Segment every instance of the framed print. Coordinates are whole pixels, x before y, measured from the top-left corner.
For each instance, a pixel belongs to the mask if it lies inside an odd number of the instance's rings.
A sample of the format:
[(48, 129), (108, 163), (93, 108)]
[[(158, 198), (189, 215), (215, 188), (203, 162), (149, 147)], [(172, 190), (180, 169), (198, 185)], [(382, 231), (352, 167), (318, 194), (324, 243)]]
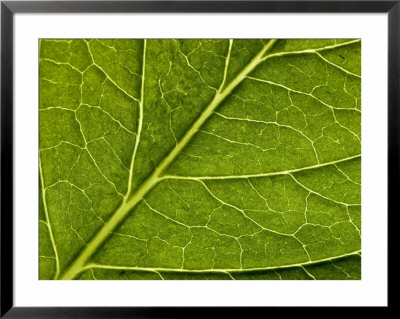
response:
[(169, 317), (186, 316), (195, 311), (225, 311), (223, 307), (286, 307), (300, 311), (306, 307), (336, 306), (389, 307), (389, 213), (396, 210), (399, 156), (398, 104), (399, 62), (399, 3), (395, 1), (168, 1), (2, 1), (1, 11), (1, 315), (8, 317)]

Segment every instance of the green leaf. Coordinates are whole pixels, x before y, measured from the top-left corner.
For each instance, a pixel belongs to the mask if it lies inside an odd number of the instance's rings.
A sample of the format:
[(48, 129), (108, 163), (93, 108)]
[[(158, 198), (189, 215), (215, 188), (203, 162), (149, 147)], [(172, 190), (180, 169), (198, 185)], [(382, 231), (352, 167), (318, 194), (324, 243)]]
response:
[(40, 279), (361, 279), (361, 147), (360, 40), (118, 40), (42, 40), (40, 44)]

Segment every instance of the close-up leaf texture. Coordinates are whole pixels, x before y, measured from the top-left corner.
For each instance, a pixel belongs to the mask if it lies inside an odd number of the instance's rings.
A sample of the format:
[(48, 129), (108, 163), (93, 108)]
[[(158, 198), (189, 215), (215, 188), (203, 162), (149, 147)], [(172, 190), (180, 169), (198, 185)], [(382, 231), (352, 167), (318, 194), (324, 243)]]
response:
[(68, 280), (201, 279), (315, 279), (361, 279), (361, 41), (357, 39), (54, 39), (41, 39), (39, 69), (39, 278)]

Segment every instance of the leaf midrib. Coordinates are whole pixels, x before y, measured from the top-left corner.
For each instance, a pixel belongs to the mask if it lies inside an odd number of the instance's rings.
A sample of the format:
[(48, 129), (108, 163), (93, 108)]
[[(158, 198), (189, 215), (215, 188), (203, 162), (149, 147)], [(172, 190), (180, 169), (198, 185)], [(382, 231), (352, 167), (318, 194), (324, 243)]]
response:
[(160, 163), (154, 171), (136, 191), (132, 196), (128, 193), (126, 199), (97, 233), (93, 236), (91, 240), (60, 276), (54, 279), (69, 280), (74, 279), (77, 274), (81, 271), (86, 262), (97, 250), (109, 236), (112, 232), (125, 218), (128, 214), (161, 179), (160, 176), (164, 171), (174, 160), (177, 156), (186, 146), (192, 138), (220, 104), (246, 77), (249, 73), (263, 61), (263, 57), (267, 51), (271, 49), (277, 40), (272, 38), (247, 65), (242, 70), (223, 91), (221, 87), (216, 93), (213, 99), (197, 119), (186, 132), (182, 138), (164, 159)]

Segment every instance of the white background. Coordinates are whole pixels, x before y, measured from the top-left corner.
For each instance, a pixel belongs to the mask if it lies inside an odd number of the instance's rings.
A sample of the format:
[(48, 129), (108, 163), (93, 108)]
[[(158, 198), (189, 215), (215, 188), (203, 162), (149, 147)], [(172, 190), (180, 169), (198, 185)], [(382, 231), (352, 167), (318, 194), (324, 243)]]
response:
[[(97, 15), (77, 14), (72, 15), (16, 14), (15, 19), (15, 139), (14, 242), (14, 268), (15, 306), (212, 306), (284, 306), (343, 305), (370, 306), (387, 304), (387, 97), (387, 14), (165, 14), (143, 14)], [(362, 38), (362, 280), (356, 281), (38, 281), (38, 38), (153, 38), (157, 37), (180, 38)]]

